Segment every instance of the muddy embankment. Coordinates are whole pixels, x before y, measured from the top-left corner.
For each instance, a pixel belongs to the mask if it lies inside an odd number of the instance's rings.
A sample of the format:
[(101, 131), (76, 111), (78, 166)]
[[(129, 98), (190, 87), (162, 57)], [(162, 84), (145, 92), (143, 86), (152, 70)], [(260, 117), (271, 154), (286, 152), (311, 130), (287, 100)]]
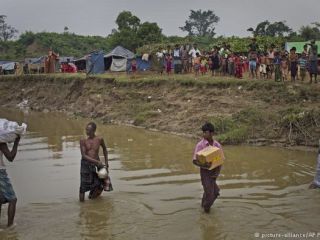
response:
[(196, 136), (201, 134), (200, 127), (206, 120), (215, 124), (217, 139), (226, 144), (237, 144), (244, 143), (260, 145), (295, 146), (317, 146), (320, 135), (320, 84), (306, 84), (276, 83), (270, 80), (239, 80), (235, 79), (197, 80), (154, 79), (150, 78), (119, 80), (111, 78), (90, 78), (54, 76), (49, 76), (34, 75), (34, 76), (0, 77), (0, 99), (2, 107), (26, 107), (36, 111), (62, 111), (75, 117), (93, 118), (107, 124), (127, 124), (190, 136)]

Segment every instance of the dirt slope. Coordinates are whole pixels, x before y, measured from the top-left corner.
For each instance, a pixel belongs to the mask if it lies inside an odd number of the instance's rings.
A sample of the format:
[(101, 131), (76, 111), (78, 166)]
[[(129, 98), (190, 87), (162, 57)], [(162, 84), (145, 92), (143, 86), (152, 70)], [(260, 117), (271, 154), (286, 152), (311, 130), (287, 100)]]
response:
[(206, 121), (212, 121), (216, 128), (218, 139), (224, 143), (236, 144), (241, 143), (246, 143), (262, 145), (293, 145), (316, 146), (320, 135), (320, 84), (304, 84), (276, 83), (270, 80), (239, 80), (233, 79), (199, 80), (191, 79), (182, 80), (166, 79), (153, 79), (152, 76), (139, 79), (116, 80), (111, 78), (90, 78), (84, 79), (79, 77), (47, 76), (35, 76), (0, 77), (0, 97), (1, 105), (5, 107), (15, 107), (24, 100), (28, 100), (27, 106), (36, 111), (64, 111), (75, 116), (94, 118), (100, 120), (104, 123), (123, 124), (129, 124), (191, 136), (201, 135), (199, 128)]

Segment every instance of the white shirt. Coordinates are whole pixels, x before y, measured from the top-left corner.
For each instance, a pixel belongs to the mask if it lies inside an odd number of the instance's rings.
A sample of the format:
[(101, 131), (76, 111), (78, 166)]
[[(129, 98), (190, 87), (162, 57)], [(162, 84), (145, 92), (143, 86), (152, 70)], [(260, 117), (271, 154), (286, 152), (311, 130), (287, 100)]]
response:
[(0, 169), (6, 169), (3, 159), (3, 154), (0, 150)]
[(189, 55), (192, 55), (192, 58), (195, 58), (196, 57), (196, 53), (199, 53), (200, 56), (201, 54), (199, 49), (195, 49), (193, 48), (189, 51)]
[(157, 52), (156, 55), (159, 59), (160, 58), (164, 57), (164, 53), (162, 52)]

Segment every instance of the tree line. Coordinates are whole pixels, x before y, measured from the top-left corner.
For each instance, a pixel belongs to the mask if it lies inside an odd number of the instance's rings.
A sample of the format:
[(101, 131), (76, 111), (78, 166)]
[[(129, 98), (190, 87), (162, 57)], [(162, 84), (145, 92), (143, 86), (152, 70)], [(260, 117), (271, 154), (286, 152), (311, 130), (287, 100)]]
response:
[[(65, 25), (63, 33), (54, 33), (46, 32), (34, 33), (30, 31), (25, 32), (20, 35), (17, 40), (12, 40), (18, 33), (17, 29), (7, 23), (6, 19), (7, 15), (0, 15), (0, 59), (21, 59), (25, 57), (34, 57), (47, 54), (48, 49), (52, 49), (62, 55), (80, 57), (89, 52), (94, 50), (101, 49), (107, 51), (118, 45), (121, 45), (133, 51), (140, 49), (144, 49), (143, 46), (189, 43), (197, 43), (205, 48), (208, 48), (215, 44), (226, 41), (238, 51), (245, 51), (247, 44), (247, 38), (233, 37), (216, 37), (215, 27), (219, 23), (220, 19), (212, 10), (190, 10), (190, 14), (184, 25), (179, 28), (188, 34), (186, 37), (173, 36), (166, 36), (162, 33), (162, 29), (154, 22), (143, 22), (129, 11), (124, 11), (119, 14), (116, 19), (117, 28), (112, 30), (110, 34), (106, 37), (98, 36), (83, 36), (74, 34), (69, 32), (69, 28)], [(287, 41), (307, 41), (313, 39), (320, 40), (320, 23), (316, 22), (303, 26), (296, 32), (289, 27), (285, 21), (271, 22), (266, 20), (259, 23), (255, 26), (251, 26), (246, 30), (262, 41), (262, 45), (273, 44), (280, 45)]]

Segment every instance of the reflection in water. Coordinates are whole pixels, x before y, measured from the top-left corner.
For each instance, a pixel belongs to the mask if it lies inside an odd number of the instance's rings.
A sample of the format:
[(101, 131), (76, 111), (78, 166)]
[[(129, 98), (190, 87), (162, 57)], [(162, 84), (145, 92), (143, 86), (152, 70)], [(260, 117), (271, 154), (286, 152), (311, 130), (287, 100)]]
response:
[[(224, 148), (227, 159), (217, 183), (221, 186), (221, 194), (209, 215), (203, 214), (200, 205), (202, 190), (198, 169), (191, 164), (191, 157), (196, 141), (174, 136), (126, 127), (98, 125), (98, 134), (103, 136), (107, 143), (110, 155), (111, 177), (116, 190), (110, 193), (104, 192), (101, 198), (94, 201), (87, 200), (84, 204), (78, 203), (78, 193), (80, 178), (80, 159), (79, 140), (84, 131), (87, 120), (68, 119), (60, 114), (29, 113), (28, 116), (16, 111), (0, 110), (0, 117), (28, 122), (28, 135), (22, 138), (17, 158), (14, 163), (7, 163), (8, 171), (18, 196), (17, 223), (16, 233), (19, 239), (174, 239), (255, 239), (254, 233), (319, 231), (320, 192), (307, 190), (308, 184), (312, 181), (314, 174), (316, 153), (296, 151), (266, 147), (228, 146)], [(0, 239), (4, 239), (7, 233), (0, 233)], [(0, 226), (7, 219), (1, 218)]]
[(80, 204), (79, 218), (80, 220), (79, 225), (81, 238), (86, 239), (92, 238), (99, 239), (111, 239), (112, 235), (112, 225), (109, 223), (113, 221), (111, 216), (113, 209), (113, 205), (111, 201), (104, 201), (100, 198), (95, 201), (89, 201)]

